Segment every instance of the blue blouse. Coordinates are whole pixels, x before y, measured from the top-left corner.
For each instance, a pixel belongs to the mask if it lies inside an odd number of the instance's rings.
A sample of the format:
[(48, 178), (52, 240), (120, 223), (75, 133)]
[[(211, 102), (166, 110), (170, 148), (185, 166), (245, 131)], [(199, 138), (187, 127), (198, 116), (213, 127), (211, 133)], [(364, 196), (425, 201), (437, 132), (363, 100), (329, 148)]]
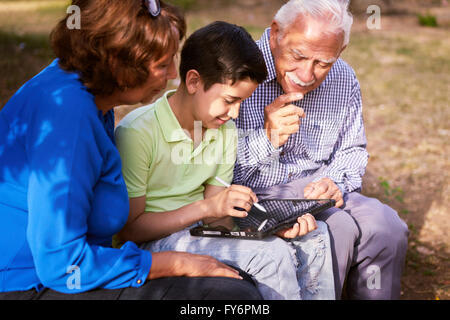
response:
[(93, 97), (81, 83), (77, 74), (63, 71), (55, 60), (49, 66), (19, 89), (0, 112), (0, 292), (21, 290), (49, 288), (66, 293), (76, 293), (98, 288), (114, 289), (126, 287), (139, 287), (145, 282), (151, 266), (151, 253), (140, 249), (133, 243), (128, 242), (118, 250), (111, 247), (112, 237), (126, 224), (129, 208), (128, 195), (121, 171), (121, 160), (114, 141), (114, 115), (112, 110), (104, 115), (96, 107)]

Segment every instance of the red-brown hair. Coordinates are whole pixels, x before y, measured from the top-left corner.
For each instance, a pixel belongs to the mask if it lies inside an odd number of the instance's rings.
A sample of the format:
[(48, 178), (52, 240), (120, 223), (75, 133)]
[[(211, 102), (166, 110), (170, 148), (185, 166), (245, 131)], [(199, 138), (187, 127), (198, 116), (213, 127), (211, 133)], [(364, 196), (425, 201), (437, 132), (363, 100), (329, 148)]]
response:
[(82, 82), (93, 95), (108, 95), (117, 90), (123, 91), (128, 88), (134, 88), (145, 82), (149, 75), (148, 67), (151, 61), (157, 61), (167, 53), (178, 48), (178, 44), (186, 34), (186, 25), (184, 17), (176, 7), (161, 2), (161, 14), (155, 18), (150, 15), (142, 0), (74, 0), (71, 4), (79, 6), (81, 13), (81, 29), (69, 29), (66, 22), (69, 14), (57, 24), (50, 36), (52, 48), (59, 59), (59, 66), (65, 70), (79, 73)]

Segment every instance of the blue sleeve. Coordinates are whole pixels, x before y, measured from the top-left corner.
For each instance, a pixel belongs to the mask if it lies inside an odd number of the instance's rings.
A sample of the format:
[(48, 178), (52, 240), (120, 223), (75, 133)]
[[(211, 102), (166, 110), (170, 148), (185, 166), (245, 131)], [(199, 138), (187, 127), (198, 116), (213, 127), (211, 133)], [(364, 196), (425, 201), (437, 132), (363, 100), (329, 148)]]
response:
[[(63, 95), (44, 99), (30, 122), (37, 125), (28, 127), (29, 134), (26, 143), (27, 154), (30, 167), (28, 201), (29, 215), (27, 238), (33, 257), (37, 274), (44, 286), (65, 293), (77, 293), (99, 288), (114, 289), (126, 287), (139, 287), (145, 282), (151, 266), (151, 253), (137, 248), (132, 242), (125, 244), (120, 250), (88, 243), (88, 222), (93, 194), (97, 180), (101, 173), (102, 159), (97, 130), (104, 129), (95, 122), (96, 113), (85, 106), (87, 100), (72, 95), (67, 99)], [(89, 100), (89, 107), (96, 106)]]

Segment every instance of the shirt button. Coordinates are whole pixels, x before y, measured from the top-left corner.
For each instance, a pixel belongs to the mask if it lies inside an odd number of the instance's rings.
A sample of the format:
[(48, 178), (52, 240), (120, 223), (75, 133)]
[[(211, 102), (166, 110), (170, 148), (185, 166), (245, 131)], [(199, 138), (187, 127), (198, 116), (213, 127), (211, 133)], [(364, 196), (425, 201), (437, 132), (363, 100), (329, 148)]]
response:
[(283, 150), (280, 154), (280, 156), (284, 156), (285, 154), (285, 152)]
[(141, 284), (142, 282), (142, 280), (140, 278), (138, 281), (137, 279), (137, 284)]
[(292, 173), (289, 173), (288, 178), (291, 179), (293, 175)]

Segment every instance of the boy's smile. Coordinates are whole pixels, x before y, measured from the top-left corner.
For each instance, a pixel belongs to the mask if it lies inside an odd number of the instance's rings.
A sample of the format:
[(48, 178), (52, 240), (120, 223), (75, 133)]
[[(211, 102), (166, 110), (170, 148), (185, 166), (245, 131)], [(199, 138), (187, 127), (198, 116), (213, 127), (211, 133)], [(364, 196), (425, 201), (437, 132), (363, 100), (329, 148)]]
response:
[(193, 114), (195, 121), (202, 121), (203, 127), (206, 129), (216, 129), (231, 119), (236, 119), (239, 114), (239, 110), (241, 102), (251, 96), (258, 84), (250, 79), (244, 79), (232, 84), (231, 79), (224, 84), (216, 83), (209, 90), (204, 91), (203, 86), (197, 91), (193, 98), (195, 102), (193, 105)]
[(193, 81), (187, 81), (186, 86), (180, 86), (175, 94), (169, 97), (169, 102), (182, 128), (190, 132), (192, 137), (194, 129), (194, 121), (201, 121), (204, 132), (207, 129), (217, 129), (231, 119), (236, 119), (239, 114), (239, 110), (241, 102), (249, 97), (256, 90), (258, 83), (247, 78), (242, 80), (238, 80), (233, 84), (230, 79), (225, 84), (217, 83), (211, 86), (208, 90), (204, 91), (204, 85), (198, 73), (194, 71), (187, 77)]

